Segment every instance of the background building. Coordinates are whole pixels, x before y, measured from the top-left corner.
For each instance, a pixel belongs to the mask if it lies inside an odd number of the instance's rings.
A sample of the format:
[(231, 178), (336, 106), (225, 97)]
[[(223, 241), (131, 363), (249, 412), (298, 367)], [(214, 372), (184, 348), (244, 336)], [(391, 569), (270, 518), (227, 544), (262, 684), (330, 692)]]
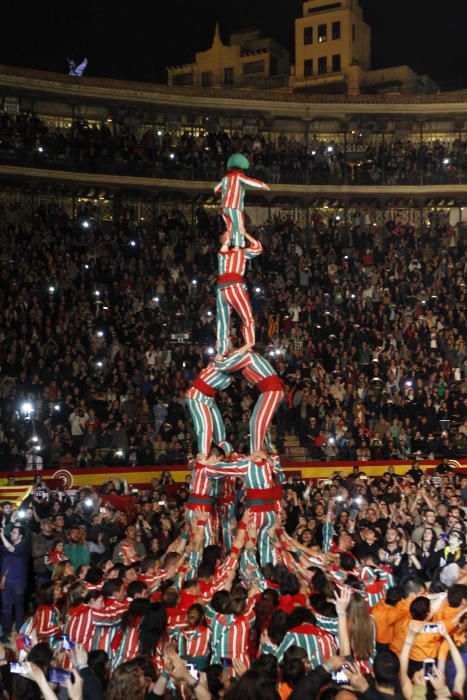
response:
[(371, 71), (371, 29), (364, 20), (362, 9), (357, 0), (342, 0), (338, 2), (323, 2), (323, 0), (306, 0), (303, 4), (303, 16), (295, 19), (295, 69), (291, 84), (295, 90), (305, 90), (318, 92), (345, 93), (352, 95), (371, 92), (421, 93), (432, 92), (437, 89), (437, 85), (426, 76), (419, 76), (407, 66), (398, 66)]
[(220, 33), (219, 23), (216, 24), (212, 46), (208, 50), (195, 53), (195, 63), (168, 67), (168, 85), (184, 85), (208, 87), (244, 87), (253, 86), (269, 88), (287, 86), (289, 74), (289, 53), (274, 39), (262, 36), (260, 31), (254, 28), (249, 28), (230, 35), (230, 43), (224, 45)]

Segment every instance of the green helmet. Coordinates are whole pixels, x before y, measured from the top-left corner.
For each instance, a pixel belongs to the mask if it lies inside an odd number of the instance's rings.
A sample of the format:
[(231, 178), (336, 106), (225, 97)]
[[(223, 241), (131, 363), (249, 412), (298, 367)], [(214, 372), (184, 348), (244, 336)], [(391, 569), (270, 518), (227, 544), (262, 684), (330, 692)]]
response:
[(248, 160), (243, 154), (239, 153), (233, 153), (229, 158), (227, 162), (227, 168), (230, 169), (239, 168), (237, 169), (247, 170), (250, 165)]

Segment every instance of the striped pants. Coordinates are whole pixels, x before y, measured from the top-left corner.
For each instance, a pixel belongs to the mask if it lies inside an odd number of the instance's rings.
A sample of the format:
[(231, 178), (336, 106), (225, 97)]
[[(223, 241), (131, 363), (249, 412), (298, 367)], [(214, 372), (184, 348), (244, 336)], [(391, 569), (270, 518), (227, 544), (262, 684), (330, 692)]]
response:
[(274, 524), (276, 517), (275, 510), (260, 512), (252, 512), (250, 515), (249, 523), (251, 523), (257, 531), (257, 547), (259, 554), (260, 567), (268, 563), (276, 563), (275, 551), (268, 533), (268, 531)]
[(191, 398), (187, 397), (187, 405), (191, 415), (197, 437), (198, 452), (208, 456), (211, 449), (211, 445), (214, 437), (214, 443), (223, 449), (231, 450), (231, 446), (226, 441), (226, 436), (224, 423), (219, 410), (214, 401), (211, 407), (206, 404)]
[[(204, 539), (204, 547), (214, 544), (213, 537), (213, 525), (214, 513), (211, 511), (206, 511), (205, 514)], [(185, 519), (186, 523), (190, 528), (195, 519), (197, 513), (196, 509), (186, 508), (185, 511)]]
[(270, 442), (270, 435), (266, 441), (266, 438), (271, 422), (278, 407), (283, 398), (283, 391), (267, 391), (260, 394), (255, 405), (250, 421), (250, 448), (251, 452), (264, 449), (264, 442)]
[(224, 545), (225, 553), (229, 555), (232, 545), (233, 547), (233, 533), (236, 529), (237, 524), (236, 521), (236, 502), (226, 504), (219, 505), (218, 511), (220, 518), (221, 531)]
[(244, 214), (243, 210), (232, 208), (222, 208), (222, 215), (227, 229), (227, 233), (225, 242), (229, 247), (232, 246), (244, 247), (245, 243), (244, 234), (245, 229), (244, 218)]
[(251, 305), (247, 289), (243, 285), (237, 284), (231, 285), (217, 289), (216, 297), (217, 309), (217, 339), (219, 344), (218, 353), (222, 355), (226, 353), (228, 349), (230, 322), (230, 309), (233, 308), (241, 318), (242, 322), (242, 332), (245, 343), (255, 344), (255, 329)]

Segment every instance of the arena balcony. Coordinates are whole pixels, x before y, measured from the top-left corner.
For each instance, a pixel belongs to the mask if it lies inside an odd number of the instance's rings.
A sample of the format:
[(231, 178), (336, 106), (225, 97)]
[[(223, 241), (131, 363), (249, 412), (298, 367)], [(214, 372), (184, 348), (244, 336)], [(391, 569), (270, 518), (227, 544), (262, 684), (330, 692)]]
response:
[(424, 206), (434, 197), (455, 201), (454, 207), (467, 201), (467, 93), (457, 92), (421, 96), (391, 95), (363, 95), (353, 98), (346, 96), (297, 94), (281, 89), (275, 90), (204, 88), (156, 85), (92, 78), (77, 79), (65, 75), (0, 66), (0, 92), (3, 110), (0, 120), (0, 178), (4, 181), (80, 185), (154, 193), (179, 192), (195, 196), (207, 194), (225, 171), (226, 158), (234, 150), (243, 150), (251, 160), (250, 174), (270, 183), (274, 191), (257, 199), (263, 206), (280, 197), (283, 201), (296, 199), (308, 206), (317, 198), (337, 198), (348, 204), (351, 199), (413, 200), (416, 207)]

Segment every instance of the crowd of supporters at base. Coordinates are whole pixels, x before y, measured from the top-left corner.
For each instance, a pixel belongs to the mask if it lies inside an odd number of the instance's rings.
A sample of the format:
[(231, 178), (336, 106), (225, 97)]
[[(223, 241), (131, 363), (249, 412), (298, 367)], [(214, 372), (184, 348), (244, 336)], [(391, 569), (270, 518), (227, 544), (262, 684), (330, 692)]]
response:
[[(73, 222), (58, 204), (37, 205), (32, 218), (18, 202), (0, 205), (0, 463), (5, 470), (128, 465), (181, 464), (196, 450), (193, 427), (185, 405), (185, 391), (214, 352), (216, 332), (215, 317), (216, 255), (224, 223), (218, 214), (199, 206), (194, 224), (188, 223), (181, 210), (164, 211), (150, 229), (128, 208), (113, 223), (102, 223), (93, 207), (82, 208)], [(466, 388), (466, 287), (465, 230), (440, 219), (422, 230), (391, 220), (375, 227), (356, 211), (350, 227), (331, 217), (325, 222), (314, 212), (307, 231), (285, 215), (249, 230), (263, 242), (264, 252), (252, 262), (247, 275), (256, 328), (256, 350), (266, 356), (285, 383), (286, 395), (275, 416), (275, 442), (284, 456), (284, 436), (295, 433), (308, 458), (316, 460), (352, 460), (463, 457), (467, 443)], [(227, 438), (239, 452), (247, 453), (249, 420), (258, 394), (243, 380), (237, 378), (230, 389), (218, 393), (217, 401), (226, 426)], [(241, 339), (239, 318), (232, 316), (233, 335)]]
[(283, 183), (354, 182), (358, 184), (419, 184), (458, 183), (464, 180), (467, 172), (467, 141), (457, 137), (449, 141), (441, 139), (398, 138), (391, 134), (378, 135), (355, 133), (321, 136), (313, 133), (307, 140), (304, 133), (294, 137), (281, 133), (258, 132), (254, 135), (222, 131), (207, 133), (197, 136), (187, 130), (182, 134), (171, 133), (160, 127), (142, 128), (105, 121), (99, 124), (76, 120), (68, 127), (50, 127), (37, 116), (24, 113), (13, 115), (5, 113), (0, 116), (0, 159), (6, 162), (19, 159), (44, 167), (102, 172), (130, 173), (134, 175), (188, 179), (217, 180), (224, 172), (229, 155), (235, 152), (244, 152), (252, 165), (251, 174), (272, 184)]
[(125, 484), (114, 479), (95, 488), (84, 487), (77, 491), (53, 491), (36, 475), (31, 496), (18, 508), (3, 501), (0, 516), (1, 594), (3, 635), (0, 641), (0, 689), (5, 700), (106, 700), (176, 698), (207, 700), (373, 700), (465, 697), (467, 648), (467, 577), (465, 532), (467, 476), (443, 462), (428, 475), (415, 463), (403, 477), (390, 469), (379, 480), (355, 468), (348, 477), (336, 471), (332, 478), (310, 482), (289, 476), (271, 530), (271, 560), (259, 566), (254, 513), (245, 508), (241, 478), (235, 485), (235, 511), (229, 524), (234, 544), (227, 552), (222, 531), (213, 529), (215, 542), (205, 547), (206, 513), (198, 511), (188, 527), (184, 516), (191, 478), (176, 486), (167, 471), (136, 495), (126, 495)]

